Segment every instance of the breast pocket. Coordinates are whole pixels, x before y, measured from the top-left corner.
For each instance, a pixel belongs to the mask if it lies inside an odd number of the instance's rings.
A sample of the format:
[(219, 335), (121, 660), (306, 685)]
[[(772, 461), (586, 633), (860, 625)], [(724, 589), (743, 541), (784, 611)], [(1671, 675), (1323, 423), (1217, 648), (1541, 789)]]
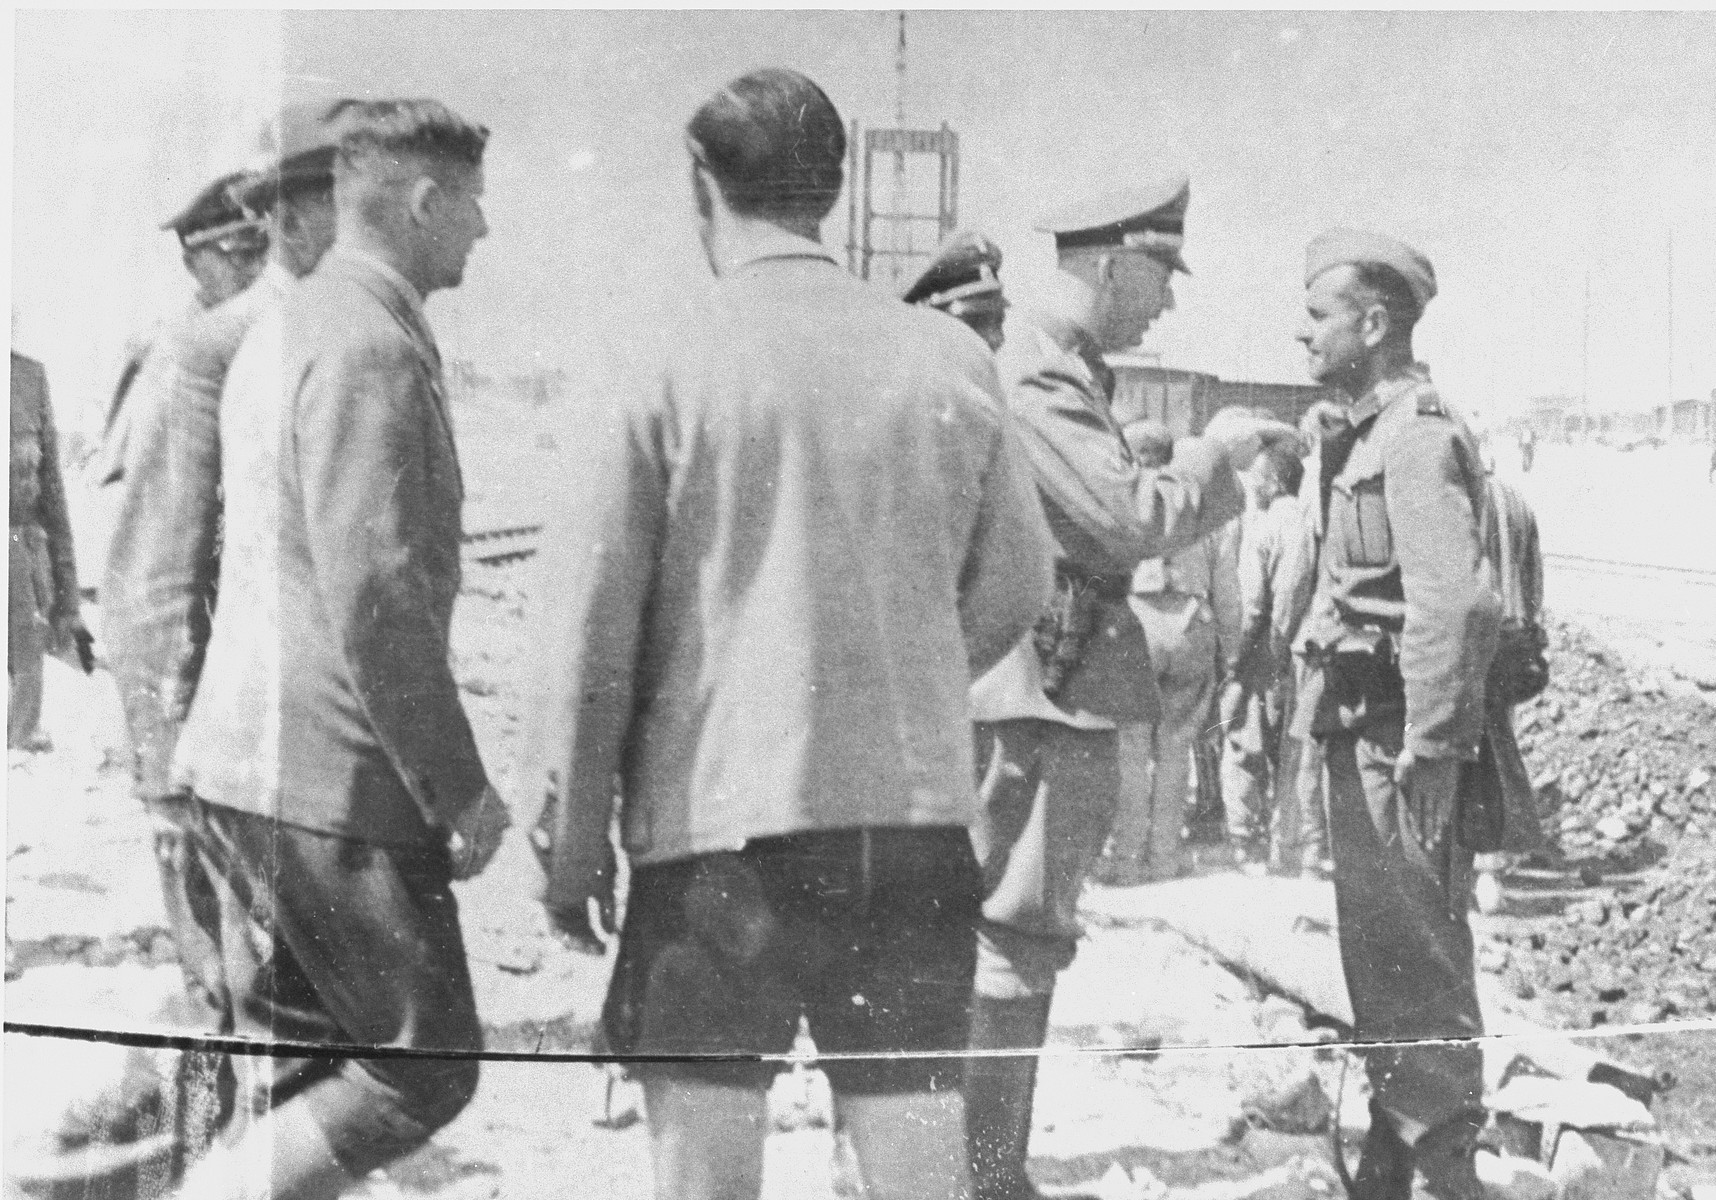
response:
[(1359, 566), (1385, 566), (1393, 561), (1392, 540), (1385, 501), (1383, 472), (1379, 469), (1370, 473), (1342, 476), (1333, 482), (1333, 515), (1338, 521), (1335, 530), (1341, 537), (1347, 563)]

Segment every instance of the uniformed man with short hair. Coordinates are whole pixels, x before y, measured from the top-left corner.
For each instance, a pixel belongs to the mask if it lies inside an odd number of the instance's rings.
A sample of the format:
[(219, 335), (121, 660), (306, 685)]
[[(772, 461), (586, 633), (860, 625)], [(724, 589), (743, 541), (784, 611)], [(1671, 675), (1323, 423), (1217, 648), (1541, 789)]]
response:
[(983, 233), (966, 232), (953, 234), (941, 247), (926, 269), (901, 297), (907, 303), (938, 309), (962, 321), (983, 339), (993, 351), (1000, 351), (1005, 341), (1004, 324), (1007, 305), (999, 275), (1002, 259), (1000, 248)]
[(1465, 838), (1486, 722), (1485, 679), (1496, 643), (1500, 604), (1482, 542), (1486, 480), (1476, 441), (1460, 417), (1446, 406), (1412, 350), (1411, 331), (1437, 287), (1426, 257), (1397, 239), (1369, 232), (1336, 229), (1313, 240), (1306, 253), (1306, 315), (1298, 337), (1307, 349), (1310, 375), (1348, 397), (1350, 425), (1322, 443), (1320, 500), (1327, 513), (1315, 599), (1298, 645), (1313, 666), (1296, 725), (1325, 744), (1340, 946), (1359, 1040), (1384, 1043), (1366, 1054), (1372, 1093), (1372, 1122), (1353, 1193), (1368, 1200), (1409, 1200), (1416, 1178), (1436, 1200), (1478, 1200), (1472, 1148), (1482, 1122), (1481, 1017), (1474, 981), (1473, 944), (1466, 913), (1473, 851)]
[(1016, 325), (1002, 357), (1002, 377), (1056, 546), (1056, 597), (1033, 633), (972, 687), (981, 811), (973, 836), (985, 887), (970, 1044), (974, 1050), (1023, 1050), (1027, 1054), (973, 1056), (965, 1073), (968, 1146), (977, 1200), (1014, 1200), (1036, 1194), (1025, 1170), (1035, 1077), (1057, 974), (1071, 962), (1081, 930), (1075, 915), (1080, 888), (1110, 833), (1119, 790), (1117, 725), (1156, 717), (1143, 634), (1127, 603), (1133, 569), (1145, 558), (1183, 548), (1239, 513), (1243, 502), (1236, 470), (1246, 467), (1264, 442), (1291, 431), (1242, 415), (1214, 422), (1204, 436), (1176, 442), (1173, 466), (1158, 471), (1141, 467), (1124, 441), (1111, 409), (1113, 375), (1103, 354), (1135, 345), (1153, 320), (1172, 307), (1171, 272), (1186, 269), (1181, 255), (1189, 182), (1175, 172), (1052, 214), (1037, 227), (1054, 236), (1059, 269), (1047, 291)]

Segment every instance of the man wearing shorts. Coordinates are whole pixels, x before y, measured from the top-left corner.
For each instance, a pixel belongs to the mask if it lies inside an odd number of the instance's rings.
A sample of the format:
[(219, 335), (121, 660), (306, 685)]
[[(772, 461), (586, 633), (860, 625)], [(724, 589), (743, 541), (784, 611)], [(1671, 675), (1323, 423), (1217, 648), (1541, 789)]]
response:
[(685, 132), (691, 182), (715, 287), (692, 318), (654, 339), (664, 353), (613, 399), (583, 415), (564, 478), (575, 481), (545, 547), (543, 652), (548, 913), (559, 930), (592, 949), (613, 920), (615, 870), (609, 832), (616, 791), (631, 874), (625, 925), (602, 1025), (607, 1050), (640, 1058), (658, 1197), (755, 1197), (761, 1189), (766, 1089), (804, 1016), (821, 1055), (823, 1060), (872, 1197), (962, 1197), (968, 1193), (958, 1055), (965, 1047), (981, 883), (967, 832), (977, 813), (966, 688), (1021, 638), (1050, 594), (1049, 533), (1008, 425), (989, 349), (960, 324), (896, 300), (845, 273), (819, 242), (820, 224), (840, 193), (845, 142), (840, 115), (815, 83), (789, 70), (759, 70), (727, 84), (700, 107)]

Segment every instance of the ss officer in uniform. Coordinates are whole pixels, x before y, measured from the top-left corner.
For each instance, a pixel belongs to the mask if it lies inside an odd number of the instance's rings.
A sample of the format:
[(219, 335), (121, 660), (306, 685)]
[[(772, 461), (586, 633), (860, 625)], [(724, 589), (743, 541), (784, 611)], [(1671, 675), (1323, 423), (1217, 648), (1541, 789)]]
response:
[(988, 237), (978, 232), (955, 233), (944, 243), (931, 263), (901, 297), (906, 303), (938, 309), (962, 321), (982, 338), (992, 351), (999, 352), (1005, 341), (1004, 324), (1007, 305), (999, 275), (1002, 259), (999, 247)]
[(1475, 825), (1475, 798), (1499, 793), (1491, 754), (1478, 763), (1486, 723), (1485, 678), (1495, 647), (1500, 605), (1482, 543), (1486, 480), (1476, 441), (1463, 421), (1444, 404), (1423, 365), (1414, 361), (1410, 331), (1437, 288), (1431, 264), (1410, 246), (1379, 234), (1335, 229), (1308, 247), (1306, 316), (1298, 339), (1307, 347), (1310, 375), (1350, 397), (1349, 425), (1322, 442), (1320, 502), (1328, 514), (1315, 596), (1299, 645), (1313, 668), (1298, 716), (1299, 731), (1320, 738), (1326, 751), (1340, 946), (1359, 1039), (1386, 1043), (1366, 1056), (1372, 1091), (1372, 1122), (1353, 1193), (1368, 1200), (1409, 1200), (1416, 1175), (1426, 1193), (1441, 1200), (1477, 1200), (1472, 1147), (1481, 1122), (1481, 1055), (1472, 1039), (1483, 1032), (1474, 980), (1473, 949), (1466, 913), (1473, 851), (1461, 827)]
[(1291, 432), (1239, 414), (1214, 422), (1204, 437), (1180, 440), (1170, 468), (1146, 470), (1134, 459), (1110, 410), (1114, 380), (1103, 353), (1134, 345), (1157, 316), (1172, 307), (1171, 272), (1185, 269), (1180, 255), (1189, 183), (1178, 173), (1053, 214), (1038, 226), (1055, 237), (1059, 270), (1050, 289), (1016, 330), (1002, 359), (1002, 378), (1056, 545), (1056, 597), (1035, 631), (972, 687), (981, 813), (973, 833), (985, 888), (970, 1043), (975, 1050), (1014, 1049), (1023, 1055), (972, 1057), (966, 1070), (967, 1142), (978, 1200), (1034, 1196), (1025, 1168), (1038, 1051), (1044, 1043), (1056, 974), (1071, 962), (1081, 930), (1074, 915), (1079, 891), (1111, 828), (1119, 790), (1117, 724), (1156, 719), (1143, 634), (1127, 603), (1131, 574), (1141, 560), (1185, 547), (1239, 513), (1244, 502), (1236, 472), (1249, 464), (1263, 441)]

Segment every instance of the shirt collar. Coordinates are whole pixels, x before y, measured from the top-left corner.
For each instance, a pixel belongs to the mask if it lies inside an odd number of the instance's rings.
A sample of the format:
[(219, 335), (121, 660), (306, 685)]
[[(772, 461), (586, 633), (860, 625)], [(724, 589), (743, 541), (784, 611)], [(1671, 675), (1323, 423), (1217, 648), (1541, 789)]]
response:
[(723, 275), (760, 261), (787, 258), (815, 258), (838, 264), (835, 258), (822, 244), (781, 229), (772, 229), (753, 240), (749, 240), (745, 246), (723, 262)]
[(1349, 409), (1349, 423), (1355, 426), (1381, 411), (1391, 403), (1429, 381), (1429, 369), (1426, 364), (1414, 362), (1397, 374), (1378, 382)]
[(330, 252), (379, 275), (388, 282), (400, 293), (417, 322), (427, 328), (428, 324), (424, 310), (424, 299), (414, 285), (392, 266), (380, 258), (363, 250), (346, 245), (336, 244)]

